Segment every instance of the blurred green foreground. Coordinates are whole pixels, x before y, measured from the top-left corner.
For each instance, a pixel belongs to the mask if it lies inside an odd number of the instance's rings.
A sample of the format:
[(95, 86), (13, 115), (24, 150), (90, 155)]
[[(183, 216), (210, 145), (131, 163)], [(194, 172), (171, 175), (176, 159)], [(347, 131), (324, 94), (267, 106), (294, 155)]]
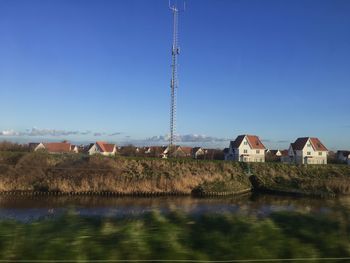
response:
[(345, 210), (335, 217), (321, 214), (312, 215), (304, 213), (288, 212), (278, 212), (262, 218), (255, 216), (244, 216), (228, 214), (194, 216), (178, 213), (172, 213), (164, 215), (156, 211), (139, 217), (125, 218), (104, 218), (82, 217), (72, 212), (58, 218), (37, 220), (29, 223), (25, 223), (14, 221), (0, 221), (0, 259), (5, 260), (95, 260), (128, 260), (132, 259), (139, 260), (191, 259), (212, 260), (294, 258), (350, 257), (350, 246), (349, 237), (350, 229), (349, 212)]

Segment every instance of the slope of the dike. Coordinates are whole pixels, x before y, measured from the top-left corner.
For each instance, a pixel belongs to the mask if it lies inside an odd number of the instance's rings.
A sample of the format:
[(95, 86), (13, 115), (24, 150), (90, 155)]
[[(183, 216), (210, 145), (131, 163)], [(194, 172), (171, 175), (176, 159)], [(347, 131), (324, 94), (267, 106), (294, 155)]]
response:
[(53, 155), (42, 153), (20, 153), (0, 152), (0, 193), (16, 192), (57, 193), (91, 194), (96, 193), (103, 193), (155, 195), (160, 194), (182, 194), (215, 195), (240, 194), (251, 190), (259, 192), (271, 192), (293, 194), (324, 196), (344, 194), (350, 194), (350, 166), (344, 165), (292, 165), (276, 163), (243, 163), (223, 161), (209, 161), (185, 159), (173, 159), (167, 160), (159, 159), (92, 156), (87, 156), (74, 154), (70, 155)]
[(348, 165), (337, 164), (317, 165), (292, 165), (277, 163), (254, 163), (249, 164), (252, 175), (250, 178), (256, 192), (257, 191), (262, 191), (280, 193), (303, 195), (326, 196), (333, 196), (337, 195), (350, 194), (350, 166)]
[(104, 192), (124, 194), (187, 194), (196, 193), (200, 195), (217, 193), (234, 194), (251, 190), (251, 184), (247, 175), (245, 175), (243, 167), (239, 163), (216, 161), (200, 161), (180, 159), (162, 160), (163, 159), (117, 157), (113, 158), (100, 156), (66, 155), (51, 155), (43, 153), (30, 153), (22, 154), (0, 153), (0, 192), (7, 192), (11, 191), (18, 192), (25, 191), (71, 193), (99, 193)]

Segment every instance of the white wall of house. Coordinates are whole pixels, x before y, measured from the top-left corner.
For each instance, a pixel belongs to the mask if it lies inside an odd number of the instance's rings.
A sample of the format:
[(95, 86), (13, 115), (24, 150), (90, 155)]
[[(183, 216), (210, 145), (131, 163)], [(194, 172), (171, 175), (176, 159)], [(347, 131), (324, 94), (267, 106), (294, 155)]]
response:
[(75, 146), (74, 147), (72, 150), (72, 152), (77, 153), (79, 152), (78, 148), (79, 147)]
[(43, 150), (45, 150), (45, 147), (43, 143), (38, 144), (35, 148), (34, 151)]
[(229, 160), (232, 160), (244, 162), (265, 162), (265, 150), (263, 149), (255, 149), (251, 148), (247, 139), (247, 137), (245, 137), (242, 141), (240, 146), (237, 148), (233, 148), (230, 144), (229, 153), (227, 157), (225, 157)]
[(350, 165), (350, 153), (347, 159), (347, 164)]
[(102, 151), (98, 146), (96, 143), (89, 149), (89, 155), (100, 154), (106, 156), (114, 156), (116, 153), (116, 145), (115, 147), (114, 145), (113, 152), (102, 152)]
[(89, 150), (89, 152), (88, 150), (89, 155), (99, 154), (100, 152), (100, 151), (97, 145), (95, 143)]
[(204, 155), (205, 153), (203, 149), (201, 148), (199, 148), (193, 155), (192, 157), (196, 159), (199, 158), (199, 157)]

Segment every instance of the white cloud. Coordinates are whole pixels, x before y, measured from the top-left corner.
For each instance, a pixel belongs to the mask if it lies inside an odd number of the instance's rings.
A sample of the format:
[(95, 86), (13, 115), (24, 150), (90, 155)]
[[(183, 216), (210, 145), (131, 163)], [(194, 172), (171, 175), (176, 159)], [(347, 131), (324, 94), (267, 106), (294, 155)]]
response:
[(90, 134), (90, 131), (82, 131), (84, 132), (76, 131), (59, 130), (53, 129), (39, 129), (35, 127), (31, 129), (26, 129), (24, 132), (11, 130), (6, 130), (0, 131), (0, 135), (5, 136), (50, 136), (57, 137), (61, 136), (78, 135), (85, 135)]
[(5, 131), (0, 131), (0, 135), (3, 136), (18, 136), (19, 134), (19, 133), (13, 130), (3, 130)]
[[(214, 137), (210, 136), (194, 134), (187, 134), (185, 135), (176, 135), (175, 138), (175, 142), (192, 143), (197, 142), (201, 143), (216, 142), (225, 142), (229, 141), (229, 139), (223, 138)], [(146, 140), (146, 141), (151, 142), (165, 142), (169, 141), (170, 136), (169, 135), (166, 135), (162, 136), (154, 136), (147, 139)]]

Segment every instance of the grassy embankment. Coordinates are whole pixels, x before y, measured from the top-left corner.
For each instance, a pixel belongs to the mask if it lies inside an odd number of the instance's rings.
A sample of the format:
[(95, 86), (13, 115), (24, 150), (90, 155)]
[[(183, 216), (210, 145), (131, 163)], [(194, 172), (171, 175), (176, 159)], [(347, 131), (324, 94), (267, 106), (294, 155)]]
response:
[[(112, 218), (86, 218), (71, 214), (55, 219), (42, 220), (26, 223), (11, 221), (0, 221), (0, 259), (14, 261), (23, 259), (30, 260), (69, 260), (73, 261), (90, 260), (228, 260), (311, 258), (311, 262), (325, 262), (316, 258), (350, 257), (349, 224), (349, 214), (344, 211), (340, 218), (323, 214), (311, 215), (300, 213), (279, 212), (262, 219), (254, 216), (217, 215), (193, 216), (176, 213), (165, 215), (154, 212), (141, 217), (120, 219)], [(326, 262), (339, 262), (330, 259)]]
[[(249, 190), (253, 186), (256, 191), (269, 191), (323, 196), (324, 195), (350, 194), (350, 166), (333, 164), (325, 165), (292, 165), (277, 163), (255, 163), (247, 164), (234, 162), (193, 160), (189, 159), (172, 159), (168, 160), (145, 158), (132, 158), (120, 157), (112, 158), (99, 156), (69, 155), (51, 155), (43, 153), (32, 153), (0, 152), (0, 192), (13, 191), (38, 191), (45, 192), (49, 191), (65, 193), (104, 192), (111, 192), (125, 194), (145, 193), (150, 194), (165, 193), (175, 193), (190, 194), (191, 192), (200, 193), (239, 193)], [(249, 178), (247, 174), (249, 166), (253, 175)]]
[(199, 189), (205, 192), (227, 192), (234, 193), (249, 189), (251, 185), (248, 178), (244, 173), (242, 167), (239, 163), (227, 162), (198, 161), (179, 159), (166, 160), (158, 159), (132, 158), (119, 157), (113, 158), (98, 156), (66, 155), (51, 155), (43, 153), (10, 153), (0, 152), (0, 191), (54, 191), (66, 193), (71, 192), (77, 193), (90, 192), (111, 192), (124, 194), (141, 193), (177, 193), (190, 194), (193, 189)]
[(258, 163), (250, 164), (253, 175), (251, 180), (256, 190), (306, 195), (313, 195), (320, 196), (346, 194), (350, 194), (350, 166), (338, 164), (318, 165), (291, 165), (276, 163), (268, 163), (264, 164)]

